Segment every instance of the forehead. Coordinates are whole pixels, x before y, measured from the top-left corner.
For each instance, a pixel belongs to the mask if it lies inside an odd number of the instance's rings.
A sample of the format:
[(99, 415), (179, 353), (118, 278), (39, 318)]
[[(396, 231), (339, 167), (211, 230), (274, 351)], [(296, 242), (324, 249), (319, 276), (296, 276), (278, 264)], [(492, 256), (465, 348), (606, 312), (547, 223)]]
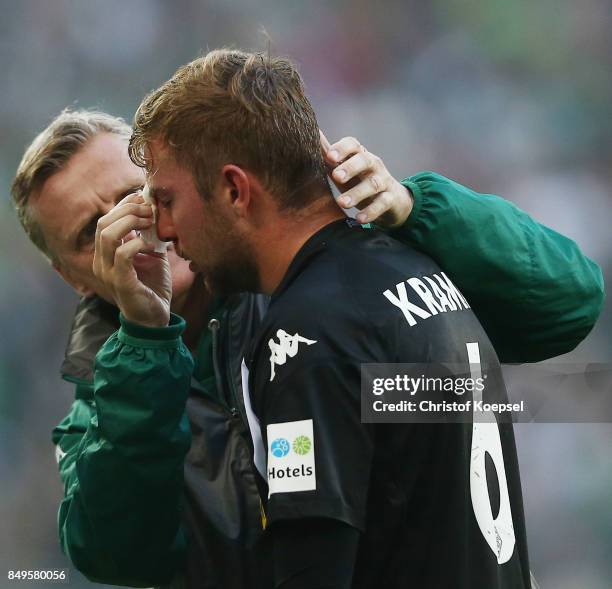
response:
[(118, 135), (105, 133), (95, 137), (71, 158), (65, 166), (46, 180), (32, 199), (31, 206), (32, 213), (40, 224), (47, 239), (52, 241), (56, 238), (67, 233), (72, 226), (79, 223), (86, 216), (97, 211), (101, 204), (112, 202), (116, 194), (129, 186), (139, 184), (143, 179), (143, 171), (132, 163), (127, 154), (127, 139)]
[(77, 186), (91, 185), (96, 191), (102, 193), (111, 192), (117, 187), (123, 184), (126, 178), (132, 178), (136, 175), (142, 176), (143, 172), (130, 161), (127, 150), (128, 139), (115, 134), (105, 133), (97, 136), (92, 139), (68, 161), (64, 168), (49, 178), (52, 184), (73, 188)]
[(193, 177), (190, 171), (179, 163), (172, 152), (163, 141), (158, 139), (150, 142), (146, 147), (145, 154), (148, 161), (147, 182), (151, 187), (160, 188), (177, 183), (182, 183), (190, 180)]

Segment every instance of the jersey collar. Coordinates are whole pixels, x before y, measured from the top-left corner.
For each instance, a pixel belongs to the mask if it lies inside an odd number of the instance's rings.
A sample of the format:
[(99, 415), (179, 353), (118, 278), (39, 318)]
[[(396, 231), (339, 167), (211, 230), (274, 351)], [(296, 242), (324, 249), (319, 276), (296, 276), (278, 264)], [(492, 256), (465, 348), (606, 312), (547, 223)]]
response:
[(327, 248), (329, 243), (337, 238), (337, 237), (357, 228), (362, 229), (366, 228), (354, 219), (349, 218), (335, 220), (326, 225), (316, 232), (307, 240), (294, 257), (281, 281), (271, 296), (272, 302), (284, 292), (289, 286), (297, 275), (317, 256)]

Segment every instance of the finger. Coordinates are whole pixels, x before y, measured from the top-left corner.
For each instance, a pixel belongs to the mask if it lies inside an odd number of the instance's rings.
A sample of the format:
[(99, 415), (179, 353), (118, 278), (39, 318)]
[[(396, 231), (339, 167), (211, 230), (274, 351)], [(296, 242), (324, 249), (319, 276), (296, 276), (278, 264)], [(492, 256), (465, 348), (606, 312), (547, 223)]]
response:
[[(321, 152), (323, 156), (324, 163), (328, 169), (328, 173), (332, 173), (331, 172), (337, 164), (337, 162), (334, 157), (330, 157), (330, 152), (331, 146), (328, 140), (323, 132), (319, 128), (320, 140)], [(334, 151), (334, 156), (336, 153)]]
[(142, 204), (120, 201), (122, 202), (118, 204), (99, 220), (98, 224), (101, 230), (106, 228), (116, 222), (120, 218), (130, 215), (145, 218), (153, 218), (153, 213), (151, 205), (142, 203)]
[(132, 215), (128, 215), (119, 219), (109, 226), (101, 230), (99, 241), (102, 264), (109, 269), (114, 264), (115, 252), (121, 245), (123, 239), (133, 230), (142, 230), (152, 227), (152, 218), (143, 218)]
[(127, 204), (131, 204), (144, 205), (149, 206), (150, 203), (147, 203), (144, 198), (142, 190), (138, 190), (129, 194), (117, 202), (113, 210), (126, 205)]
[[(379, 172), (379, 161), (377, 157), (366, 151), (352, 156), (335, 169), (332, 174), (333, 181), (343, 184), (356, 177)], [(381, 179), (381, 185), (377, 192), (384, 190)], [(379, 173), (378, 175), (379, 179), (382, 177)]]
[(98, 237), (97, 232), (94, 241), (94, 252), (92, 264), (92, 269), (94, 274), (97, 278), (102, 279), (100, 260), (100, 251), (96, 245), (98, 241)]
[(355, 137), (345, 137), (331, 145), (327, 153), (327, 161), (335, 165), (345, 160), (345, 159), (362, 151), (360, 142)]
[(389, 192), (382, 192), (373, 199), (372, 203), (363, 209), (355, 218), (361, 223), (366, 223), (373, 222), (390, 209), (393, 201), (392, 194)]
[(118, 202), (117, 202), (115, 206), (119, 206), (128, 203), (138, 203), (136, 204), (145, 203), (144, 198), (142, 192), (142, 188), (133, 192), (132, 192), (123, 198)]
[(363, 178), (355, 185), (341, 195), (338, 199), (338, 204), (344, 208), (349, 208), (357, 206), (364, 206), (366, 200), (373, 197), (386, 190), (386, 186), (378, 174), (372, 174)]
[(337, 164), (333, 159), (329, 157), (329, 151), (331, 147), (330, 143), (320, 128), (319, 130), (321, 151), (323, 158), (325, 164), (328, 169), (329, 174)]
[(320, 141), (322, 153), (324, 157), (325, 157), (327, 153), (330, 149), (331, 145), (325, 135), (321, 129), (319, 129)]
[(103, 272), (102, 255), (102, 248), (100, 240), (100, 236), (102, 229), (100, 223), (101, 219), (99, 219), (96, 226), (96, 231), (94, 241), (94, 255), (93, 266), (94, 274), (99, 278), (103, 280), (104, 278)]
[[(95, 246), (93, 264), (92, 264), (94, 273), (99, 279), (104, 279), (104, 270), (103, 265), (104, 259), (102, 254), (101, 233), (107, 226), (123, 214), (129, 213), (134, 214), (140, 212), (145, 217), (153, 215), (149, 205), (145, 205), (141, 192), (137, 191), (126, 196), (106, 215), (99, 219), (97, 224), (94, 245)], [(150, 212), (143, 208), (137, 208), (131, 207), (129, 210), (124, 208), (120, 209), (117, 207), (122, 207), (129, 203), (141, 207), (148, 207)]]
[(148, 253), (154, 251), (154, 246), (144, 241), (143, 237), (137, 237), (121, 245), (115, 250), (113, 263), (114, 267), (119, 273), (123, 273), (132, 269), (133, 269), (133, 260), (137, 253)]

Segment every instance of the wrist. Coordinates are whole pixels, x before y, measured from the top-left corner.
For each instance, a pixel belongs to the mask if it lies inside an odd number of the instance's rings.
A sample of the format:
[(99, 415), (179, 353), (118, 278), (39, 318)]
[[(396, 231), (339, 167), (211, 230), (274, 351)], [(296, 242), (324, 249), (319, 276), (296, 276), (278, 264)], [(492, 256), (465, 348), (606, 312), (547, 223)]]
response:
[(144, 301), (136, 299), (132, 298), (124, 298), (130, 304), (124, 305), (122, 300), (118, 300), (118, 306), (122, 317), (132, 324), (139, 325), (148, 328), (163, 328), (169, 325), (171, 314), (169, 304), (152, 304), (147, 300)]
[(405, 224), (413, 211), (414, 203), (414, 196), (410, 188), (397, 181), (393, 192), (395, 194), (394, 199), (399, 203), (391, 222), (386, 226), (390, 230), (398, 229)]
[(396, 227), (398, 230), (402, 228), (408, 229), (412, 228), (419, 219), (423, 202), (423, 193), (420, 185), (409, 177), (404, 179), (399, 183), (407, 190), (410, 196), (410, 210), (404, 222), (401, 226)]
[(401, 187), (405, 192), (406, 196), (406, 205), (405, 214), (403, 215), (403, 219), (400, 224), (404, 224), (408, 219), (413, 210), (414, 204), (415, 199), (413, 193), (409, 187), (399, 183)]
[(178, 338), (183, 332), (186, 326), (185, 320), (178, 315), (171, 314), (169, 320), (163, 325), (148, 325), (140, 321), (134, 321), (121, 312), (119, 318), (121, 325), (121, 331), (126, 335), (133, 338), (143, 339), (164, 340), (173, 340)]
[(140, 317), (130, 315), (122, 311), (121, 315), (127, 323), (136, 326), (152, 329), (163, 328), (169, 326), (169, 319), (162, 319), (164, 318), (154, 319), (149, 318), (145, 319)]

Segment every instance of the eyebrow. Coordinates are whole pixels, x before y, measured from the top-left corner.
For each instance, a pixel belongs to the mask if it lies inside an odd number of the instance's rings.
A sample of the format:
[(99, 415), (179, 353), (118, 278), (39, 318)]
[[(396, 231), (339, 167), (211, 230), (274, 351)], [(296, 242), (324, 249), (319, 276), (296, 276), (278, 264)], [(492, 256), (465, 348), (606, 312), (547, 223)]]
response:
[[(97, 224), (97, 222), (102, 216), (99, 211), (87, 218), (85, 222), (81, 224), (79, 229), (75, 232), (73, 241), (75, 242), (77, 246), (82, 245), (84, 237), (86, 230), (92, 226), (92, 224)], [(115, 197), (115, 202), (117, 203), (130, 194), (141, 188), (141, 186), (133, 186), (122, 192)]]
[(151, 198), (156, 202), (159, 197), (168, 196), (173, 196), (173, 191), (165, 187), (161, 186), (152, 186), (154, 187), (149, 186), (149, 194)]

